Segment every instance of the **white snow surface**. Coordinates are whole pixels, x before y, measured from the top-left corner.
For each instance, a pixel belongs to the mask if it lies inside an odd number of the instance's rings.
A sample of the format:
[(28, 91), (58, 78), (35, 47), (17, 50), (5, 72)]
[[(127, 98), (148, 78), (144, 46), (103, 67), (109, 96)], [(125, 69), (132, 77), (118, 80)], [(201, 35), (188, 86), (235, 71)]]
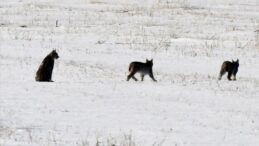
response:
[[(259, 4), (258, 0), (127, 0), (0, 0), (0, 146), (259, 146), (259, 141)], [(154, 75), (158, 82), (153, 82), (147, 75), (144, 82), (126, 81), (130, 61), (143, 61), (154, 58)], [(34, 80), (35, 74), (42, 60), (53, 49), (57, 49), (60, 57), (55, 63), (52, 79), (56, 82), (46, 83), (39, 83)], [(223, 61), (239, 58), (240, 64), (237, 81), (228, 81), (225, 75), (221, 81), (217, 80), (220, 67)]]

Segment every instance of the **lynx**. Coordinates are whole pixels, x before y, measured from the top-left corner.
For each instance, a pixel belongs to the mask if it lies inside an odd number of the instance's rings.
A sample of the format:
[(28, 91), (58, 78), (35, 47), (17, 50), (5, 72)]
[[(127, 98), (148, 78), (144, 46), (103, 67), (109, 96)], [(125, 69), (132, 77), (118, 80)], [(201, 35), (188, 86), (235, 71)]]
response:
[(37, 81), (44, 82), (53, 82), (52, 79), (52, 73), (54, 65), (54, 60), (59, 58), (58, 54), (57, 54), (56, 50), (53, 50), (52, 52), (45, 57), (40, 66), (36, 74), (35, 80)]
[(141, 75), (141, 81), (145, 80), (144, 79), (144, 77), (147, 73), (149, 75), (152, 80), (156, 82), (157, 80), (154, 78), (153, 73), (152, 66), (153, 68), (153, 59), (150, 60), (146, 59), (146, 63), (138, 62), (131, 62), (129, 66), (129, 75), (127, 77), (127, 81), (129, 81), (131, 77), (132, 78), (136, 81), (138, 81), (138, 79), (134, 76), (136, 73), (140, 73)]
[(239, 59), (238, 59), (235, 61), (232, 60), (232, 62), (228, 61), (224, 61), (221, 67), (220, 74), (218, 79), (221, 80), (222, 76), (227, 72), (228, 72), (227, 78), (229, 79), (227, 80), (231, 80), (232, 75), (234, 77), (233, 80), (236, 80), (236, 75), (238, 71), (239, 63)]

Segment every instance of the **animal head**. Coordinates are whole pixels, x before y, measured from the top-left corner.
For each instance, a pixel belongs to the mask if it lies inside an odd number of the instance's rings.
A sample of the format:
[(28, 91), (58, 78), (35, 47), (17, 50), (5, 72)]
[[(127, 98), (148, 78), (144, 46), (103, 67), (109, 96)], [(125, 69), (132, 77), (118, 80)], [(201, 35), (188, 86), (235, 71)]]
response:
[(237, 67), (239, 67), (239, 59), (235, 60), (237, 61), (232, 60), (232, 64)]
[(239, 65), (239, 59), (235, 60), (237, 61), (232, 60), (232, 65), (234, 74), (235, 73), (237, 73)]
[(146, 59), (146, 64), (147, 64), (151, 66), (153, 66), (153, 59), (150, 60)]
[(59, 58), (59, 56), (57, 52), (55, 51), (57, 50), (53, 50), (50, 54), (52, 58), (57, 59)]

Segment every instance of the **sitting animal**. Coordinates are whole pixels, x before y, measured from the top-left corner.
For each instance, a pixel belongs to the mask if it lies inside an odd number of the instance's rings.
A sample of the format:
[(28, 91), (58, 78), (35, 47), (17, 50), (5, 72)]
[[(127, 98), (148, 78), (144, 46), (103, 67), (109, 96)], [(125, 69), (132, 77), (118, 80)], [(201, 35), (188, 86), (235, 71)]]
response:
[(238, 59), (235, 61), (232, 60), (232, 62), (228, 61), (224, 61), (221, 67), (220, 74), (218, 79), (221, 80), (222, 76), (227, 72), (228, 74), (227, 76), (228, 80), (231, 80), (232, 75), (233, 76), (233, 80), (236, 80), (236, 75), (238, 71), (239, 65), (239, 59)]
[(57, 50), (53, 50), (51, 53), (46, 56), (39, 67), (38, 72), (37, 70), (35, 80), (41, 82), (53, 82), (52, 79), (52, 73), (54, 65), (54, 60), (59, 58), (59, 56), (56, 51)]
[(152, 66), (153, 68), (153, 59), (150, 60), (146, 59), (146, 63), (138, 62), (134, 61), (136, 62), (131, 62), (129, 66), (129, 75), (127, 77), (127, 81), (129, 81), (132, 77), (135, 81), (139, 81), (138, 80), (134, 75), (137, 73), (140, 73), (141, 75), (141, 81), (145, 80), (144, 79), (144, 77), (147, 73), (149, 75), (152, 80), (156, 82), (157, 80), (154, 78), (153, 73)]

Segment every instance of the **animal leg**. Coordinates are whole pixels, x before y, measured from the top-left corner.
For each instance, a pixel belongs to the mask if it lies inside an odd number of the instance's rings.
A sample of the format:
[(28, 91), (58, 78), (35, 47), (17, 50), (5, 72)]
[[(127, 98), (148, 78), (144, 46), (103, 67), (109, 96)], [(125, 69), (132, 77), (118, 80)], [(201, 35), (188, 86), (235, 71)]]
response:
[(151, 79), (155, 82), (157, 82), (157, 81), (154, 77), (152, 71), (149, 75)]
[(137, 80), (134, 76), (136, 72), (131, 71), (127, 78), (127, 82), (128, 81), (131, 79), (129, 78), (133, 78), (136, 82)]
[(141, 77), (141, 81), (144, 81), (144, 75), (142, 73)]
[(236, 79), (237, 70), (233, 72), (233, 80), (237, 80)]
[(232, 75), (234, 76), (233, 80), (236, 81), (236, 75)]
[(228, 77), (227, 75), (228, 80), (232, 81), (231, 80), (231, 74), (232, 76), (231, 72), (228, 72)]
[(132, 78), (136, 81), (138, 81), (138, 80), (133, 74)]
[(129, 81), (131, 77), (129, 74), (127, 77), (127, 81)]

